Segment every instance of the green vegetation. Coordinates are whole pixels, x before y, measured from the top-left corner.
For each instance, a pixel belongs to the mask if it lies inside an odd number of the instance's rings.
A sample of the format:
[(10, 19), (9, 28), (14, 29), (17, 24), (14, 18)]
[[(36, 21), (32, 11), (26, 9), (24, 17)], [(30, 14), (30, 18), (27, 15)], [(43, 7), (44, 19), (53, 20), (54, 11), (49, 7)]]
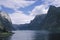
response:
[(12, 35), (12, 31), (11, 33), (12, 29), (12, 25), (11, 20), (9, 16), (6, 12), (0, 11), (0, 37), (6, 37)]
[(7, 37), (12, 35), (14, 33), (8, 32), (1, 32), (0, 35), (0, 37)]

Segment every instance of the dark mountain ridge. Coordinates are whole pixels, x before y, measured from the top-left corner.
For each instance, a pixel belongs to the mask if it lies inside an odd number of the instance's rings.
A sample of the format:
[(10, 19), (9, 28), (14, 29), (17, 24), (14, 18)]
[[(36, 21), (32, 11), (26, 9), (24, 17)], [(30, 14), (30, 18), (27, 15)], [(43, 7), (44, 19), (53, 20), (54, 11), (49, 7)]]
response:
[(53, 31), (57, 32), (60, 31), (60, 7), (50, 6), (48, 11), (47, 14), (38, 15), (32, 20), (30, 24), (28, 24), (27, 28), (26, 26), (21, 28), (25, 29), (24, 28), (26, 27), (26, 31), (27, 29), (30, 30), (44, 30)]
[(6, 12), (2, 11), (0, 11), (0, 31), (12, 31), (12, 29), (13, 29), (11, 20), (9, 16)]
[(46, 15), (47, 14), (41, 14), (43, 15), (38, 15), (33, 19), (29, 25), (31, 31), (32, 30), (40, 30), (41, 29), (40, 25), (41, 23), (44, 19)]
[(50, 6), (50, 8), (49, 9), (46, 17), (42, 23), (42, 29), (44, 29), (52, 31), (60, 31), (60, 7)]

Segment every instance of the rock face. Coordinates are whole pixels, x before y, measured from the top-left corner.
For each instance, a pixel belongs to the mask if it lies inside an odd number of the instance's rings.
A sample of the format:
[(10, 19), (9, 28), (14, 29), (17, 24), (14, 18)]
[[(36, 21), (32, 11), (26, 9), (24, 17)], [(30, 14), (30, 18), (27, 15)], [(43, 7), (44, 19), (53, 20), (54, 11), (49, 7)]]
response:
[[(48, 10), (47, 14), (38, 15), (32, 20), (30, 24), (28, 24), (28, 27), (26, 27), (28, 30), (46, 30), (54, 32), (59, 32), (60, 30), (60, 7), (50, 6), (49, 10)], [(24, 28), (25, 28), (25, 27), (21, 27)]]
[(60, 7), (50, 6), (50, 7), (48, 11), (47, 15), (42, 23), (42, 29), (43, 29), (51, 31), (60, 31)]
[(12, 29), (12, 24), (11, 20), (9, 16), (6, 12), (0, 11), (0, 31), (11, 31)]
[(44, 19), (46, 15), (47, 14), (41, 14), (43, 15), (38, 15), (33, 19), (29, 25), (31, 31), (32, 30), (40, 30), (41, 29), (40, 25), (41, 23)]
[(44, 15), (38, 15), (30, 22), (32, 23), (26, 24), (22, 24), (18, 25), (14, 24), (13, 25), (16, 31), (17, 30), (41, 30), (42, 27), (40, 27), (41, 22), (42, 22), (46, 15), (47, 14), (42, 14)]
[(55, 32), (60, 31), (60, 7), (50, 6), (49, 10), (48, 10), (47, 14), (43, 15), (36, 16), (34, 20), (32, 20), (29, 26), (30, 26), (30, 29), (34, 29), (39, 30), (37, 29), (42, 30), (44, 30), (55, 31)]

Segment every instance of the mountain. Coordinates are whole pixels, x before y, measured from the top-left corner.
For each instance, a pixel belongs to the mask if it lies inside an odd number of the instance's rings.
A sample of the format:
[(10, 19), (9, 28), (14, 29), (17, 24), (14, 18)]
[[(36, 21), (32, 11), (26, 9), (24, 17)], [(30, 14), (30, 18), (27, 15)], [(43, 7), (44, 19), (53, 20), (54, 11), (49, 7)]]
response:
[(44, 20), (41, 24), (42, 24), (42, 29), (48, 30), (51, 31), (60, 31), (60, 7), (50, 6), (49, 10), (48, 11), (47, 15)]
[(29, 25), (31, 31), (32, 30), (46, 30), (50, 31), (54, 32), (52, 31), (56, 32), (60, 31), (60, 7), (50, 6), (48, 11), (47, 14), (38, 15), (33, 19)]
[(47, 30), (53, 32), (59, 32), (60, 30), (60, 7), (50, 6), (48, 11), (47, 14), (38, 15), (28, 24), (18, 25), (19, 27), (18, 26), (19, 30), (21, 29), (22, 30), (26, 29), (25, 30), (29, 29), (27, 30)]
[(41, 14), (43, 15), (38, 15), (33, 19), (29, 25), (31, 31), (32, 30), (40, 30), (41, 29), (40, 25), (41, 23), (44, 19), (46, 15), (47, 14)]
[(11, 31), (13, 29), (11, 20), (9, 16), (6, 12), (2, 11), (0, 11), (0, 31)]
[(42, 14), (44, 15), (38, 15), (31, 21), (32, 22), (28, 24), (24, 24), (16, 25), (18, 24), (13, 24), (13, 26), (15, 29), (16, 30), (41, 30), (41, 29), (40, 25), (44, 18), (45, 18), (46, 14)]
[(19, 26), (21, 25), (13, 24), (12, 23), (14, 30), (19, 30)]
[(29, 26), (28, 25), (30, 24), (24, 24), (16, 25), (18, 24), (13, 24), (14, 30), (29, 30)]
[(19, 30), (29, 30), (29, 26), (28, 25), (30, 24), (22, 24), (18, 26)]

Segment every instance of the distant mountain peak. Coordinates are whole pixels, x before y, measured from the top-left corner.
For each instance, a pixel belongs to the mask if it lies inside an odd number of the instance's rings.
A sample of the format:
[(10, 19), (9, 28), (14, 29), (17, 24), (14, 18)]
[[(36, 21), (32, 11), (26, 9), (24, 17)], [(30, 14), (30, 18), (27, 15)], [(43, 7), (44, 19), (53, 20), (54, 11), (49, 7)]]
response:
[(0, 15), (4, 20), (4, 18), (9, 20), (10, 23), (11, 21), (11, 20), (7, 12), (3, 11), (0, 11)]

